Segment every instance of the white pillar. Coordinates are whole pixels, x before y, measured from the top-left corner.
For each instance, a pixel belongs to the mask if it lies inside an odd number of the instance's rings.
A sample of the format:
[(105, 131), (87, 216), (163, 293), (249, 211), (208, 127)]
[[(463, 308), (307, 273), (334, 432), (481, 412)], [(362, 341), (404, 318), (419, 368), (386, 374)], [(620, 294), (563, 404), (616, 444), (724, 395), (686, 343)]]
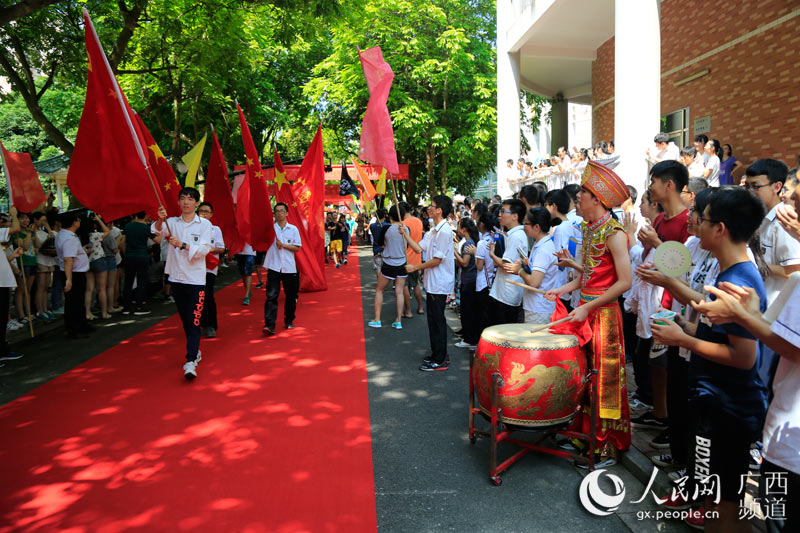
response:
[(507, 181), (506, 160), (511, 159), (517, 160), (520, 153), (520, 82), (519, 53), (507, 53), (508, 47), (506, 33), (513, 21), (513, 8), (511, 0), (497, 0), (497, 158), (498, 194), (504, 198), (510, 196), (511, 189)]
[(653, 138), (660, 130), (660, 110), (661, 56), (659, 1), (655, 0), (615, 0), (615, 119), (614, 130), (615, 152), (620, 155), (620, 162), (615, 170), (627, 184), (633, 185), (638, 189), (640, 197), (647, 180), (648, 167), (645, 158), (645, 151), (652, 143)]

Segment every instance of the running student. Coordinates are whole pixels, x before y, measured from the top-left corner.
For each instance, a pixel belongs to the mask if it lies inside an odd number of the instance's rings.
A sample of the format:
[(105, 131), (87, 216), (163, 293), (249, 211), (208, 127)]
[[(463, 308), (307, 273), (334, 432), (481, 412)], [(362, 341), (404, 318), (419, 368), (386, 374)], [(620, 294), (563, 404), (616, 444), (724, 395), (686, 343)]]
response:
[(167, 211), (163, 206), (158, 209), (158, 220), (151, 225), (151, 232), (168, 240), (169, 245), (165, 270), (169, 273), (169, 280), (172, 286), (171, 290), (186, 337), (186, 362), (183, 368), (185, 379), (193, 379), (197, 377), (197, 365), (201, 359), (199, 347), (201, 332), (201, 318), (205, 299), (206, 269), (205, 257), (211, 250), (212, 226), (209, 221), (197, 215), (195, 211), (201, 197), (196, 188), (184, 187), (179, 193), (178, 202), (182, 216), (167, 218)]

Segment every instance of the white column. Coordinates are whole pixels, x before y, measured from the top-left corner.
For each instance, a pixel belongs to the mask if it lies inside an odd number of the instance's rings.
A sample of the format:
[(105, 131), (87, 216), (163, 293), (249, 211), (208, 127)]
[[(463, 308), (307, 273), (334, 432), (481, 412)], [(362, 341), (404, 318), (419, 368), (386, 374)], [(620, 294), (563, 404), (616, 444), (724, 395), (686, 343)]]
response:
[(646, 149), (652, 144), (653, 138), (660, 130), (660, 64), (660, 21), (658, 0), (615, 0), (615, 119), (614, 132), (615, 150), (620, 156), (620, 163), (615, 169), (625, 182), (636, 187), (641, 198), (646, 183), (648, 168), (644, 157)]
[(513, 21), (513, 8), (511, 0), (497, 0), (497, 158), (498, 194), (504, 198), (510, 196), (511, 189), (507, 181), (506, 160), (511, 159), (515, 160), (519, 157), (520, 149), (520, 78), (519, 53), (511, 54), (507, 52), (509, 46), (506, 39), (506, 33)]

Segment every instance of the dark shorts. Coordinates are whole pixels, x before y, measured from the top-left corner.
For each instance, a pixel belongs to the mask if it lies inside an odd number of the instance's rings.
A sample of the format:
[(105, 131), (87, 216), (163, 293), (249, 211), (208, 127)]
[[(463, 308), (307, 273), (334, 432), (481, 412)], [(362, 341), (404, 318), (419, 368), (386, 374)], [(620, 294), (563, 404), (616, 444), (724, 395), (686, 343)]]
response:
[(406, 283), (410, 290), (416, 287), (419, 283), (420, 271), (415, 271), (407, 274), (407, 279)]
[(393, 280), (397, 278), (406, 278), (408, 275), (404, 265), (398, 266), (387, 265), (384, 261), (381, 266), (380, 273), (385, 277)]
[(107, 263), (106, 267), (106, 271), (112, 272), (117, 270), (116, 256), (107, 256), (103, 258), (106, 262)]
[[(759, 436), (749, 431), (739, 419), (717, 407), (714, 400), (710, 398), (691, 398), (690, 403), (690, 440), (689, 459), (690, 467), (687, 472), (687, 476), (696, 481), (701, 480), (710, 475), (714, 477), (718, 476), (721, 498), (726, 501), (737, 502), (745, 496), (739, 491), (742, 476), (748, 474), (748, 467), (750, 460), (750, 446)], [(714, 481), (709, 480), (705, 483), (698, 481), (700, 489), (711, 488)]]
[(265, 259), (266, 255), (266, 251), (260, 251), (256, 253), (254, 266), (257, 266), (262, 267), (264, 264)]
[(34, 276), (35, 277), (38, 271), (38, 265), (23, 265), (25, 275), (28, 277)]
[(236, 255), (237, 264), (241, 277), (248, 277), (252, 275), (254, 265), (255, 257), (251, 255)]

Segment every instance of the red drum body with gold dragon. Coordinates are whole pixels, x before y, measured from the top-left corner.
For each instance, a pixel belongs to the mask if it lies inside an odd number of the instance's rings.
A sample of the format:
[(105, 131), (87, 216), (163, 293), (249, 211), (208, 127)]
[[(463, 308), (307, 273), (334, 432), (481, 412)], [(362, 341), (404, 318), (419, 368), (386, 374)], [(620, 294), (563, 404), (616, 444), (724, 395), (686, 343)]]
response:
[(499, 388), (497, 401), (503, 422), (520, 426), (543, 427), (556, 425), (569, 421), (577, 411), (586, 386), (586, 360), (584, 352), (575, 336), (552, 334), (546, 331), (531, 333), (532, 324), (504, 324), (484, 329), (475, 355), (472, 378), (481, 410), (488, 415), (491, 413), (492, 375), (498, 372), (502, 377), (502, 384)]

